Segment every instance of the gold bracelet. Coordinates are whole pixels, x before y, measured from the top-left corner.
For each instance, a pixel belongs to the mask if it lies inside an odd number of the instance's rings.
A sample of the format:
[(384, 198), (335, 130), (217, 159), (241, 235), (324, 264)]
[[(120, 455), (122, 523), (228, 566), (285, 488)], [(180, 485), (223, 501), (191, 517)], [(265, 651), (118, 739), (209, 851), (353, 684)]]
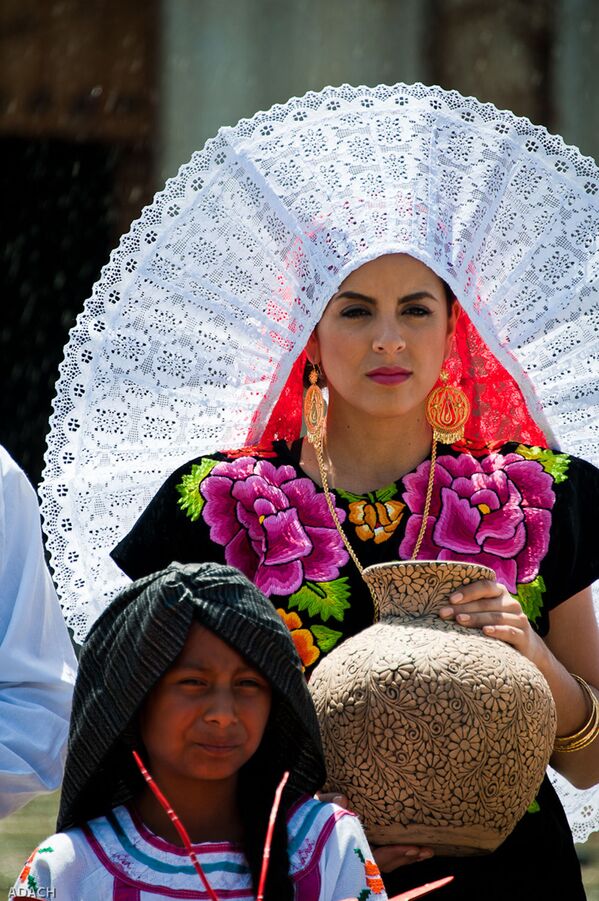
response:
[(554, 745), (554, 750), (561, 753), (566, 753), (580, 750), (591, 744), (599, 735), (599, 700), (586, 681), (576, 674), (571, 674), (581, 687), (590, 702), (591, 708), (590, 714), (581, 729), (574, 733), (567, 736), (556, 737)]

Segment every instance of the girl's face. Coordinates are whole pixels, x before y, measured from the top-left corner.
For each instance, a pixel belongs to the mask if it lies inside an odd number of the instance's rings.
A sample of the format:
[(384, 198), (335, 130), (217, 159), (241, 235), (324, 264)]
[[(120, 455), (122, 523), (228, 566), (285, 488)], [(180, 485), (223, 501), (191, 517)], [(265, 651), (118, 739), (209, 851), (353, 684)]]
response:
[(150, 772), (160, 786), (164, 785), (168, 797), (168, 786), (196, 790), (200, 781), (235, 780), (238, 770), (253, 756), (261, 741), (271, 709), (271, 688), (268, 680), (231, 647), (206, 628), (194, 622), (180, 655), (154, 687), (143, 706), (140, 718), (141, 737), (147, 753)]
[(308, 357), (323, 368), (329, 390), (332, 410), (350, 409), (381, 418), (401, 416), (423, 407), (426, 397), (436, 382), (443, 362), (449, 352), (458, 314), (457, 303), (449, 311), (443, 282), (423, 263), (405, 254), (393, 254), (380, 257), (361, 266), (347, 277), (329, 303), (307, 346)]

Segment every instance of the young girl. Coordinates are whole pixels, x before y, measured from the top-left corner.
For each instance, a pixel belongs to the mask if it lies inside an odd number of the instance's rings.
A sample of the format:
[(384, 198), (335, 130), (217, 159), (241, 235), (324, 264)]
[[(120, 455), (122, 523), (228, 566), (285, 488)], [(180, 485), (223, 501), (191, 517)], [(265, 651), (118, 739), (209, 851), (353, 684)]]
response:
[[(43, 841), (28, 860), (10, 896), (55, 897), (61, 901), (138, 901), (176, 898), (246, 900), (256, 897), (263, 860), (263, 849), (275, 793), (285, 771), (290, 772), (275, 823), (264, 897), (273, 901), (339, 901), (350, 897), (386, 901), (385, 890), (357, 817), (342, 809), (310, 797), (324, 783), (324, 767), (317, 722), (301, 665), (289, 633), (269, 601), (236, 569), (215, 564), (174, 565), (136, 582), (117, 597), (93, 627), (82, 651), (71, 722), (69, 748), (56, 834)], [(180, 831), (153, 794), (157, 784), (188, 833), (193, 854), (181, 844)], [(148, 786), (134, 757), (134, 751), (155, 782)], [(202, 882), (192, 857), (196, 855), (207, 883)]]

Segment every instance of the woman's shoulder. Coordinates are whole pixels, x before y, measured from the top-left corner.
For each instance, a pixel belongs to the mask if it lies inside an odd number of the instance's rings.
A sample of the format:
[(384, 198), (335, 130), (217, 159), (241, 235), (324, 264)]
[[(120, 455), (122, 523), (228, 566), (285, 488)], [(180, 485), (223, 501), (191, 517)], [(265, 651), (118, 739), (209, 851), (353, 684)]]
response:
[(571, 480), (588, 479), (599, 484), (599, 469), (589, 461), (565, 451), (544, 446), (528, 445), (517, 441), (490, 443), (477, 443), (470, 441), (464, 441), (450, 446), (450, 455), (458, 459), (469, 458), (485, 468), (497, 469), (520, 464), (522, 471), (537, 472), (544, 471), (555, 485), (561, 485)]
[(199, 487), (210, 476), (224, 477), (232, 481), (245, 480), (248, 476), (264, 474), (284, 468), (288, 479), (299, 474), (299, 465), (294, 446), (290, 447), (283, 441), (277, 441), (273, 443), (253, 445), (234, 449), (227, 449), (203, 455), (189, 460), (177, 468), (168, 479), (165, 485), (169, 491), (174, 490), (178, 497), (178, 505), (185, 512), (191, 513), (193, 519), (193, 509), (188, 511), (188, 504), (194, 505)]
[(244, 463), (256, 463), (262, 461), (269, 462), (275, 466), (285, 464), (297, 467), (299, 463), (299, 455), (297, 444), (288, 445), (285, 441), (278, 441), (261, 444), (249, 445), (232, 449), (224, 449), (208, 453), (189, 460), (179, 466), (173, 475), (187, 471), (194, 467), (198, 467), (209, 472), (214, 467), (220, 464), (231, 464), (243, 467)]
[(77, 887), (81, 887), (87, 878), (102, 869), (100, 863), (88, 844), (83, 830), (77, 828), (53, 834), (40, 843), (26, 861), (9, 894), (9, 899), (24, 896), (46, 898), (75, 897)]
[[(130, 578), (138, 578), (167, 565), (174, 560), (182, 562), (198, 562), (204, 551), (214, 560), (215, 548), (226, 545), (230, 539), (231, 523), (235, 524), (235, 517), (230, 521), (229, 512), (230, 504), (236, 505), (236, 494), (264, 490), (271, 495), (300, 476), (291, 451), (283, 441), (270, 444), (224, 450), (193, 458), (182, 464), (169, 475), (131, 529), (111, 552), (111, 556)], [(199, 541), (200, 530), (210, 530), (211, 543)]]

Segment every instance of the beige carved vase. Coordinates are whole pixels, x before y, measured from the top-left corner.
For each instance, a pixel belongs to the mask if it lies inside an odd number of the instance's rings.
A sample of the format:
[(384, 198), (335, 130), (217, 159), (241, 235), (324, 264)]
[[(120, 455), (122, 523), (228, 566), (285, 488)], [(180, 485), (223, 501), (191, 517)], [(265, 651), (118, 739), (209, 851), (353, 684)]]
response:
[(373, 565), (363, 572), (379, 603), (380, 621), (349, 639), (325, 657), (315, 670), (309, 682), (320, 722), (328, 774), (327, 790), (346, 793), (373, 844), (408, 843), (433, 847), (438, 854), (467, 855), (492, 851), (506, 838), (536, 796), (552, 751), (556, 720), (554, 703), (546, 681), (537, 668), (513, 648), (480, 632), (439, 619), (438, 612), (450, 593), (466, 582), (496, 577), (492, 570), (472, 564), (432, 561)]

